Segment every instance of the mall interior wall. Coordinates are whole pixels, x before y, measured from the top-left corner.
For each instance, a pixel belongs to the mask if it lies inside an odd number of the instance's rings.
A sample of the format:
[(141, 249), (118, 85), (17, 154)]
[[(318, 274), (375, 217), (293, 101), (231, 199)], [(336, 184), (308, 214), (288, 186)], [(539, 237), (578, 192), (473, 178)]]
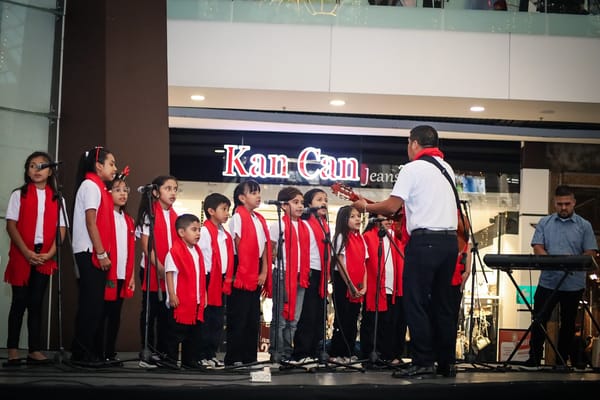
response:
[(593, 79), (600, 64), (600, 41), (593, 38), (493, 33), (345, 27), (339, 26), (240, 23), (168, 19), (168, 47), (169, 85), (182, 86), (375, 94), (488, 98), (493, 99), (600, 102), (600, 80)]

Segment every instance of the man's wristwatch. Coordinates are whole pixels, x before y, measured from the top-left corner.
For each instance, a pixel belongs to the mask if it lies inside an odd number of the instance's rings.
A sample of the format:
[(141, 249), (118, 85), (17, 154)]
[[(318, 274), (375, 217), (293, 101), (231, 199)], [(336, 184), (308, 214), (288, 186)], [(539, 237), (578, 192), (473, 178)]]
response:
[(108, 258), (108, 256), (106, 252), (102, 252), (104, 253), (97, 253), (96, 256), (98, 260), (102, 260)]

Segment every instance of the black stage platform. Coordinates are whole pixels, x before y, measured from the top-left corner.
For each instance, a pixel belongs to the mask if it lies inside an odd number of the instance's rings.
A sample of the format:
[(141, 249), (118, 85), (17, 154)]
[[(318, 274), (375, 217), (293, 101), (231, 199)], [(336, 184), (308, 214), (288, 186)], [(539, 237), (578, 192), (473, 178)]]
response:
[[(22, 398), (77, 398), (86, 400), (149, 399), (147, 400), (207, 398), (213, 400), (240, 399), (277, 399), (282, 400), (305, 399), (365, 399), (372, 400), (398, 398), (409, 399), (492, 399), (537, 398), (545, 396), (579, 396), (583, 393), (597, 393), (600, 388), (600, 370), (589, 368), (582, 370), (556, 370), (551, 367), (544, 367), (538, 371), (521, 371), (517, 365), (489, 364), (459, 364), (457, 377), (445, 378), (438, 375), (435, 379), (400, 379), (392, 377), (392, 369), (348, 369), (330, 364), (328, 368), (317, 368), (308, 373), (304, 368), (280, 369), (279, 365), (263, 361), (254, 366), (225, 370), (175, 370), (163, 367), (148, 369), (140, 368), (135, 353), (120, 353), (124, 366), (93, 368), (74, 367), (65, 361), (46, 366), (33, 366), (1, 367), (0, 372), (0, 391), (3, 399)], [(271, 372), (270, 382), (252, 382), (252, 372), (263, 371), (266, 366)]]

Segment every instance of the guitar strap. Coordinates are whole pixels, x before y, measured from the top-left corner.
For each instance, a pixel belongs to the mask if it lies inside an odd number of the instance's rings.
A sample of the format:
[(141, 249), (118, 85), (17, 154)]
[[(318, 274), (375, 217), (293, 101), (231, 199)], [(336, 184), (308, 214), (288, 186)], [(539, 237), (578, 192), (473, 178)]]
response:
[(469, 233), (466, 228), (465, 219), (460, 203), (458, 193), (456, 187), (447, 171), (434, 157), (427, 155), (423, 155), (418, 158), (427, 161), (435, 165), (439, 169), (450, 184), (454, 192), (457, 209), (459, 211), (460, 217), (464, 227), (463, 232), (466, 243), (469, 239)]

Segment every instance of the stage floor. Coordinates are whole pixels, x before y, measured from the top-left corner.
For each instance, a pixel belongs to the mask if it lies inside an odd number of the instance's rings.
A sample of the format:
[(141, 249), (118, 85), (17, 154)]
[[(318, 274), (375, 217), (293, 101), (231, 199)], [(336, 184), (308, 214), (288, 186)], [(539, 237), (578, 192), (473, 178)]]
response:
[[(405, 395), (409, 398), (430, 399), (480, 395), (488, 399), (507, 399), (506, 396), (535, 397), (550, 395), (574, 395), (584, 390), (600, 390), (600, 370), (589, 368), (582, 370), (556, 370), (551, 367), (544, 367), (538, 371), (521, 371), (517, 365), (466, 363), (458, 364), (458, 375), (452, 378), (437, 377), (433, 379), (399, 379), (392, 376), (393, 369), (361, 369), (356, 365), (350, 369), (329, 364), (327, 368), (317, 368), (310, 371), (304, 368), (280, 369), (279, 365), (268, 362), (268, 354), (259, 353), (259, 363), (248, 367), (231, 369), (197, 370), (158, 368), (146, 369), (139, 367), (136, 353), (119, 353), (124, 365), (98, 368), (86, 368), (70, 365), (67, 360), (46, 366), (3, 366), (0, 370), (0, 392), (5, 399), (8, 395), (23, 396), (84, 396), (86, 400), (97, 399), (112, 400), (126, 398), (168, 399), (194, 397), (203, 394), (225, 398), (302, 399), (388, 399), (392, 396)], [(266, 366), (270, 372), (270, 381), (255, 381), (268, 378), (254, 372), (263, 371)], [(1, 362), (6, 362), (6, 350), (2, 348)]]

